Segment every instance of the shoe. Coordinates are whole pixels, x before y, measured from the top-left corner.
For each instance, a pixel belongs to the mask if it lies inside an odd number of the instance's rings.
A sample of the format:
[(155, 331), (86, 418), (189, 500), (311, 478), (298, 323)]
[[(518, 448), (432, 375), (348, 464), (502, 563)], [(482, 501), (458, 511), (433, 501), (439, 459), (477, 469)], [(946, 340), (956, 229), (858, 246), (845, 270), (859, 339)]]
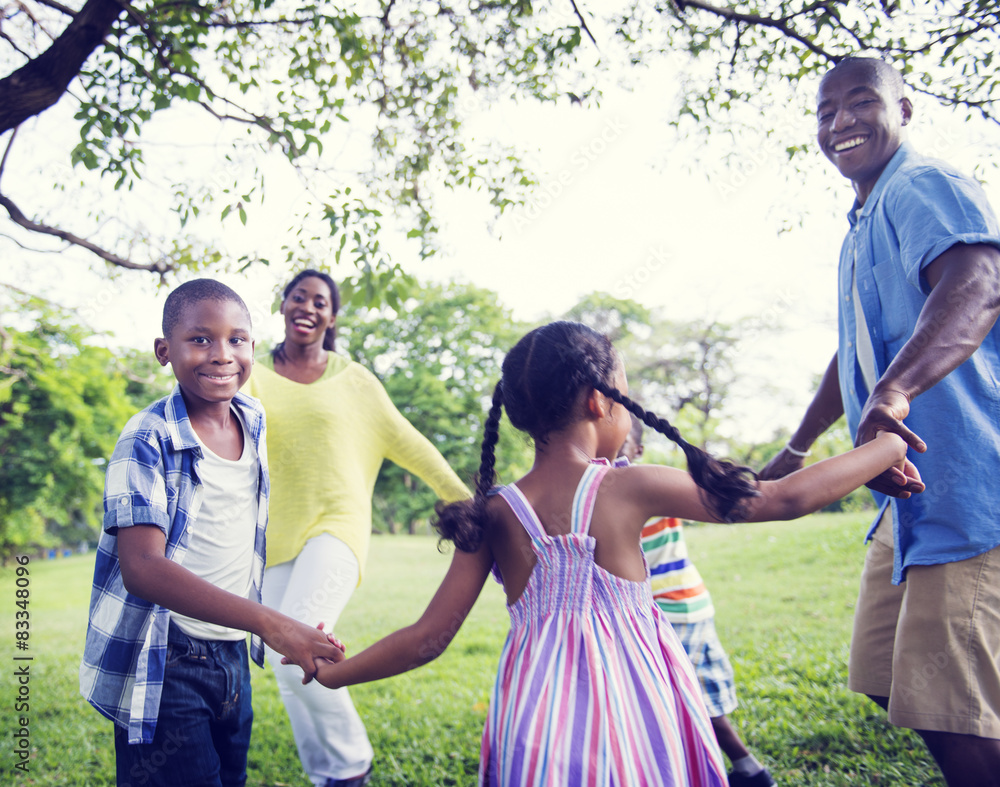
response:
[(327, 780), (324, 787), (363, 787), (370, 782), (373, 772), (373, 766), (370, 766), (366, 773), (360, 776), (344, 779), (333, 779), (331, 778)]
[(766, 767), (759, 772), (751, 776), (734, 772), (728, 773), (728, 779), (729, 787), (773, 787), (777, 784)]

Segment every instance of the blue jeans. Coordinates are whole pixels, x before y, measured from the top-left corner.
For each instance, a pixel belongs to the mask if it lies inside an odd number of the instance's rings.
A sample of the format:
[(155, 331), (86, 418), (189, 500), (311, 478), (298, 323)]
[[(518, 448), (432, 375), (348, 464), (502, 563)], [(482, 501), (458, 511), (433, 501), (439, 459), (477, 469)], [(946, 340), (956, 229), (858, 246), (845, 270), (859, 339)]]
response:
[(118, 787), (243, 787), (247, 778), (246, 768), (252, 723), (251, 686), (246, 641), (213, 641), (190, 638), (170, 623), (167, 657), (159, 712), (153, 742), (148, 744), (127, 744), (127, 731), (115, 725), (116, 775)]

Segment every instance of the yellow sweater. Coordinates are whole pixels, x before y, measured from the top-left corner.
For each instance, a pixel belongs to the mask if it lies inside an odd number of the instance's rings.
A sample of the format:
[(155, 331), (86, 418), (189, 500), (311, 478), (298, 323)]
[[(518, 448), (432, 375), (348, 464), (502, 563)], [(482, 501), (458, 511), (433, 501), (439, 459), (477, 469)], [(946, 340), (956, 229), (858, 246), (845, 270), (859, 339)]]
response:
[(373, 488), (383, 460), (389, 459), (428, 483), (442, 500), (452, 502), (472, 495), (429, 440), (419, 433), (394, 406), (378, 379), (361, 365), (330, 352), (325, 374), (312, 384), (300, 384), (274, 373), (271, 357), (258, 358), (246, 390), (264, 404), (267, 422), (267, 449), (271, 483), (267, 537), (267, 566), (272, 566), (295, 559), (309, 538), (327, 532), (345, 542), (354, 551), (363, 574), (370, 543)]

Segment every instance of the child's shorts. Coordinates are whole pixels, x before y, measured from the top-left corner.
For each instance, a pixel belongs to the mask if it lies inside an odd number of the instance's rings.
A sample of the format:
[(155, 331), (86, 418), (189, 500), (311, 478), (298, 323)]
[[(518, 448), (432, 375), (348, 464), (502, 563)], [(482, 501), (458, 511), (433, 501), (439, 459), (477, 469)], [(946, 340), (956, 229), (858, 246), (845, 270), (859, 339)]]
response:
[(892, 531), (883, 520), (869, 546), (862, 575), (850, 652), (848, 688), (859, 693), (889, 698), (889, 721), (896, 726), (1000, 739), (1000, 548), (957, 562), (908, 568), (904, 584), (892, 585), (893, 556)]
[(728, 657), (719, 640), (714, 623), (714, 618), (694, 623), (671, 623), (693, 665), (702, 688), (702, 692), (710, 717), (714, 718), (729, 714), (737, 708), (737, 702), (734, 681), (734, 673)]

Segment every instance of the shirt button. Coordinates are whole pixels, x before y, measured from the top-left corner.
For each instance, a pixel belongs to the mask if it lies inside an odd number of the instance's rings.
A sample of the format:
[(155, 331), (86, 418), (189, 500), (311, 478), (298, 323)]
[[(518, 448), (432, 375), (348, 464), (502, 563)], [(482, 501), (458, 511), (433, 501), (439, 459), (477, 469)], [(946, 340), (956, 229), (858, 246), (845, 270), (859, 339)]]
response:
[(119, 504), (123, 506), (129, 505), (128, 504), (130, 499), (126, 496), (122, 496), (119, 500)]

